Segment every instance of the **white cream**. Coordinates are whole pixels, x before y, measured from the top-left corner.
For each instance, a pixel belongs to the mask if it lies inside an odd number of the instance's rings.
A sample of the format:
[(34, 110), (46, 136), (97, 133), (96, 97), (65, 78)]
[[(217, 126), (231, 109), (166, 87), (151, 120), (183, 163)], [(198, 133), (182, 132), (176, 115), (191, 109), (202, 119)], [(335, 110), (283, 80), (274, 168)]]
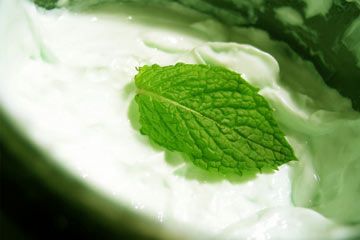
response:
[[(326, 204), (347, 202), (355, 209), (354, 199), (360, 195), (349, 188), (343, 187), (347, 199), (338, 198), (335, 191), (328, 191), (327, 182), (322, 182), (317, 178), (322, 175), (326, 181), (332, 181), (328, 173), (343, 171), (345, 175), (352, 166), (359, 167), (359, 151), (354, 147), (342, 149), (344, 156), (344, 171), (337, 163), (340, 158), (332, 158), (331, 154), (339, 154), (335, 141), (339, 136), (353, 144), (360, 143), (360, 115), (351, 110), (350, 102), (340, 96), (337, 92), (326, 87), (311, 65), (293, 56), (289, 56), (282, 44), (270, 41), (264, 32), (252, 29), (230, 29), (207, 17), (178, 6), (146, 9), (130, 5), (116, 4), (99, 6), (95, 9), (82, 12), (71, 12), (64, 10), (43, 11), (26, 2), (9, 0), (0, 4), (0, 33), (5, 36), (0, 43), (7, 48), (0, 57), (0, 95), (1, 105), (37, 145), (53, 157), (54, 162), (80, 178), (90, 186), (123, 205), (162, 223), (164, 227), (175, 231), (185, 231), (186, 238), (263, 239), (287, 239), (291, 237), (298, 239), (338, 239), (360, 234), (358, 226), (347, 226), (336, 223), (308, 207), (314, 207), (311, 202), (315, 195), (321, 190), (334, 201), (319, 204), (319, 211), (344, 221), (358, 220), (354, 210), (343, 215), (329, 212)], [(136, 106), (132, 101), (134, 94), (132, 82), (137, 67), (146, 64), (170, 65), (178, 62), (220, 64), (239, 72), (250, 82), (260, 88), (260, 93), (268, 99), (299, 160), (280, 167), (279, 171), (261, 174), (252, 179), (235, 179), (209, 178), (206, 172), (184, 163), (179, 155), (155, 148), (137, 131)], [(225, 41), (251, 42), (251, 37), (256, 37), (255, 42), (271, 52), (276, 58), (254, 47)], [(353, 183), (356, 189), (360, 177), (344, 177), (342, 184)], [(332, 166), (316, 163), (328, 159)], [(290, 78), (299, 78), (300, 83)]]

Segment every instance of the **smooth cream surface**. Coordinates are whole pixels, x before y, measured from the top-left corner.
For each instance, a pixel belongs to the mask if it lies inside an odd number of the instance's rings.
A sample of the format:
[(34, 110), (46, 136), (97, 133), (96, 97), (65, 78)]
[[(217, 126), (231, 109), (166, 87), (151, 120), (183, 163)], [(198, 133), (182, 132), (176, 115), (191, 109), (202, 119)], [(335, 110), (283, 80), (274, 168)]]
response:
[[(340, 239), (360, 235), (359, 225), (344, 225), (348, 222), (359, 223), (359, 208), (355, 200), (360, 198), (360, 177), (356, 175), (360, 170), (360, 116), (351, 109), (350, 101), (341, 97), (336, 91), (327, 87), (311, 64), (297, 57), (284, 44), (270, 40), (266, 33), (255, 29), (227, 27), (208, 17), (176, 5), (143, 8), (135, 5), (118, 4), (102, 5), (79, 12), (72, 12), (64, 9), (49, 11), (37, 9), (27, 1), (4, 1), (0, 6), (0, 22), (1, 46), (7, 46), (0, 56), (0, 97), (1, 105), (37, 145), (52, 156), (55, 162), (94, 188), (123, 205), (162, 223), (165, 228), (182, 232), (186, 238), (267, 239)], [(260, 88), (260, 94), (267, 98), (299, 161), (283, 165), (275, 172), (262, 174), (250, 179), (226, 179), (210, 176), (204, 171), (184, 162), (179, 154), (166, 151), (150, 144), (147, 138), (138, 132), (136, 105), (132, 101), (135, 93), (133, 83), (136, 67), (149, 64), (171, 65), (177, 62), (214, 64), (225, 66), (240, 73), (250, 83)]]

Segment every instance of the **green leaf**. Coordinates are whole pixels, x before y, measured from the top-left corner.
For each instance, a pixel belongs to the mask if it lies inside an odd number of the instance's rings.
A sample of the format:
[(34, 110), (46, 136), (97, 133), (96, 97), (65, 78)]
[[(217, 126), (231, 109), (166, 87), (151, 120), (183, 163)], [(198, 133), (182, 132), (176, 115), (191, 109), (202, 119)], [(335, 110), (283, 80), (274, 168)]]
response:
[(135, 79), (135, 84), (137, 88), (135, 99), (139, 107), (140, 115), (141, 133), (148, 136), (158, 144), (170, 150), (175, 150), (187, 154), (194, 164), (202, 168), (223, 173), (233, 173), (240, 174), (258, 172), (262, 169), (275, 169), (282, 164), (295, 159), (294, 153), (272, 115), (272, 110), (264, 98), (257, 93), (258, 89), (250, 85), (238, 74), (223, 67), (204, 65), (195, 65), (179, 63), (173, 66), (161, 67), (157, 65), (140, 67)]

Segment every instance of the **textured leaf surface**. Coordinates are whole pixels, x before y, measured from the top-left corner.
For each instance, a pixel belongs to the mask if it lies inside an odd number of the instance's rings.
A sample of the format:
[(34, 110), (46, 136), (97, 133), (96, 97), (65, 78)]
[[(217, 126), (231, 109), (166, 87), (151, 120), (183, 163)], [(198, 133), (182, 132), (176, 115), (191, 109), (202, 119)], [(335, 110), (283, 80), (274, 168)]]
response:
[(203, 65), (195, 65), (178, 63), (174, 66), (161, 67), (157, 65), (141, 67), (135, 78), (135, 82), (137, 89), (136, 101), (139, 107), (140, 115), (141, 133), (147, 135), (157, 143), (168, 149), (186, 153), (195, 165), (211, 171), (218, 171), (224, 173), (236, 173), (241, 175), (248, 172), (257, 172), (264, 168), (276, 169), (282, 164), (295, 159), (292, 148), (287, 142), (272, 115), (272, 110), (264, 98), (257, 93), (258, 89), (249, 84), (238, 74), (222, 67)]

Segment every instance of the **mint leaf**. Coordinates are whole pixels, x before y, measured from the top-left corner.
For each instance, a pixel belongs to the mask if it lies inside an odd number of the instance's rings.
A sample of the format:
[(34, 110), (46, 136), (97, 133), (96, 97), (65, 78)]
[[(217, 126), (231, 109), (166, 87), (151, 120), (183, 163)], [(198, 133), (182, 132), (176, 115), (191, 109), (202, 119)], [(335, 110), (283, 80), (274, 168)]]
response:
[(295, 159), (294, 152), (287, 142), (272, 115), (272, 110), (264, 98), (257, 93), (258, 89), (252, 86), (242, 79), (240, 75), (223, 67), (204, 65), (195, 65), (178, 63), (174, 66), (161, 67), (157, 65), (140, 67), (135, 79), (135, 84), (137, 88), (135, 99), (139, 107), (140, 115), (141, 133), (148, 136), (158, 144), (170, 150), (175, 150), (187, 154), (194, 164), (202, 168), (223, 173), (232, 173), (241, 174), (251, 172), (258, 172), (265, 168), (275, 169), (282, 164)]

